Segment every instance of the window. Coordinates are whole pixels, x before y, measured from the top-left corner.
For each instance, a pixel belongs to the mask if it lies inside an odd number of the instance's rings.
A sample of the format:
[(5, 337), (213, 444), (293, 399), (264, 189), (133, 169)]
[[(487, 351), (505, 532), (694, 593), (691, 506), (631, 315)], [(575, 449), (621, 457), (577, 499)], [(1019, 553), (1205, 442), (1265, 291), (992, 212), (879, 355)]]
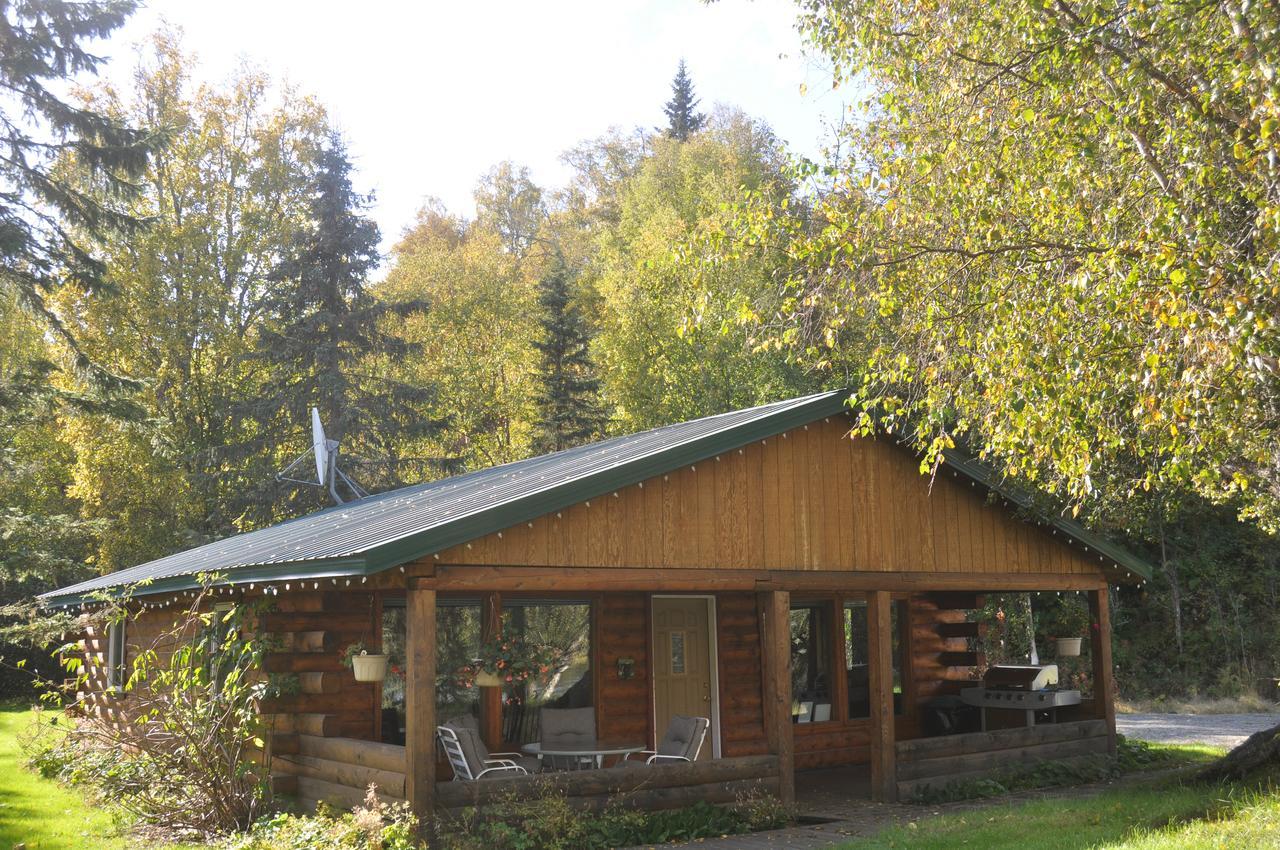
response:
[[(870, 716), (870, 681), (869, 621), (866, 601), (847, 601), (844, 606), (844, 637), (848, 714), (849, 719), (866, 718)], [(892, 601), (890, 607), (890, 625), (893, 686), (895, 714), (903, 714), (905, 709), (902, 684), (901, 645), (902, 617), (905, 611), (903, 601)]]
[[(457, 670), (474, 659), (481, 643), (481, 605), (477, 599), (441, 598), (437, 601), (437, 652), (436, 717), (440, 723), (466, 716), (479, 717), (479, 694), (477, 689), (458, 686), (455, 674)], [(405, 599), (388, 598), (382, 604), (382, 649), (388, 656), (388, 672), (382, 684), (382, 741), (400, 745), (404, 744), (405, 724), (406, 618)]]
[(803, 603), (792, 606), (790, 616), (793, 717), (797, 723), (821, 722), (832, 719), (832, 656), (833, 644), (831, 624), (831, 606), (826, 603)]
[(580, 708), (594, 705), (591, 663), (591, 605), (588, 601), (506, 598), (503, 602), (503, 634), (522, 637), (527, 642), (550, 649), (555, 658), (548, 678), (544, 681), (532, 680), (503, 689), (502, 732), (504, 742), (512, 745), (533, 742), (539, 739), (537, 724), (539, 708)]
[(126, 669), (126, 620), (112, 621), (108, 626), (107, 635), (107, 684), (108, 690), (117, 693), (122, 693), (127, 680)]

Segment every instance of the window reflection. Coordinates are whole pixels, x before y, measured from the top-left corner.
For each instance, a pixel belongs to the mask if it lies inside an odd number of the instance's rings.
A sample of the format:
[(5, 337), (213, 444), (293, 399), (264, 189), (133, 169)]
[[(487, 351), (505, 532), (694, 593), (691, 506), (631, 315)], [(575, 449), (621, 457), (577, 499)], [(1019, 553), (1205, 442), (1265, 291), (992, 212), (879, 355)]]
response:
[(546, 680), (531, 680), (503, 688), (503, 741), (510, 745), (527, 743), (539, 740), (538, 715), (540, 708), (580, 708), (594, 705), (591, 664), (591, 604), (585, 600), (503, 599), (503, 634), (521, 637), (525, 642), (551, 650), (555, 660)]
[[(844, 636), (848, 713), (849, 719), (870, 718), (869, 647), (869, 623), (867, 611), (867, 602), (863, 601), (846, 601), (844, 608)], [(890, 626), (894, 707), (895, 714), (904, 714), (901, 655), (901, 636), (905, 603), (896, 599), (890, 606)]]
[(790, 614), (792, 688), (793, 698), (793, 715), (797, 723), (819, 722), (832, 719), (832, 704), (831, 687), (833, 642), (832, 638), (830, 606), (824, 603), (800, 603), (792, 606)]

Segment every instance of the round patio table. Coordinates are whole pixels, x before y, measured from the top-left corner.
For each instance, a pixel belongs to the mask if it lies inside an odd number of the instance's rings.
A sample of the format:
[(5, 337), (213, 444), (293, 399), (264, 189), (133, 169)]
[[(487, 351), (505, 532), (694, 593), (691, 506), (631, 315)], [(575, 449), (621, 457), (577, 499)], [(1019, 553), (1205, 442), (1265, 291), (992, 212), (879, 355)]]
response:
[(546, 756), (570, 758), (578, 763), (591, 758), (597, 768), (602, 767), (605, 756), (625, 756), (632, 753), (643, 752), (646, 747), (642, 744), (619, 744), (615, 742), (584, 741), (574, 744), (544, 744), (540, 742), (525, 744), (520, 748), (527, 754), (540, 757)]

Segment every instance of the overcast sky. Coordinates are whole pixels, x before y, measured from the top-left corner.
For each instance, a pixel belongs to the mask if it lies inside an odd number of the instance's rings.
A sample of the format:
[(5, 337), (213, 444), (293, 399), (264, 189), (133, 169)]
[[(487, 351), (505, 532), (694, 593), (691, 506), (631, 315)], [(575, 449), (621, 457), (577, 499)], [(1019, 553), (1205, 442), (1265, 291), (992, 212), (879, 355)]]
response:
[(557, 186), (566, 175), (557, 157), (576, 142), (601, 135), (610, 127), (658, 126), (678, 59), (685, 58), (704, 108), (723, 101), (769, 122), (794, 151), (813, 155), (842, 110), (841, 93), (831, 91), (829, 74), (804, 48), (794, 25), (796, 6), (787, 0), (726, 0), (708, 5), (694, 0), (547, 0), (540, 2), (464, 2), (366, 0), (360, 3), (277, 0), (152, 0), (102, 50), (113, 58), (106, 76), (123, 85), (133, 65), (135, 46), (164, 21), (183, 27), (187, 49), (198, 54), (200, 79), (223, 80), (245, 58), (320, 99), (349, 140), (362, 190), (376, 192), (375, 214), (389, 246), (427, 196), (440, 197), (452, 211), (472, 214), (471, 192), (479, 177), (504, 158), (529, 166), (537, 182)]

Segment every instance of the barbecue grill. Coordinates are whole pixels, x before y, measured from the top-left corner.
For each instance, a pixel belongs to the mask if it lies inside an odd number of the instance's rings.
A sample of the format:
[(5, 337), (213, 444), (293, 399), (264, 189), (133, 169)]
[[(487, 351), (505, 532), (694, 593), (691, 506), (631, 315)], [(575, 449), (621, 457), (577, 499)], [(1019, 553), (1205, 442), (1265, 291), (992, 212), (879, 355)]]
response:
[(962, 689), (959, 696), (967, 704), (982, 709), (982, 730), (987, 730), (987, 709), (1025, 711), (1026, 726), (1034, 726), (1036, 712), (1047, 711), (1051, 722), (1056, 722), (1056, 710), (1060, 707), (1080, 704), (1081, 696), (1078, 690), (1058, 688), (1058, 665), (994, 665), (987, 670), (982, 686)]

